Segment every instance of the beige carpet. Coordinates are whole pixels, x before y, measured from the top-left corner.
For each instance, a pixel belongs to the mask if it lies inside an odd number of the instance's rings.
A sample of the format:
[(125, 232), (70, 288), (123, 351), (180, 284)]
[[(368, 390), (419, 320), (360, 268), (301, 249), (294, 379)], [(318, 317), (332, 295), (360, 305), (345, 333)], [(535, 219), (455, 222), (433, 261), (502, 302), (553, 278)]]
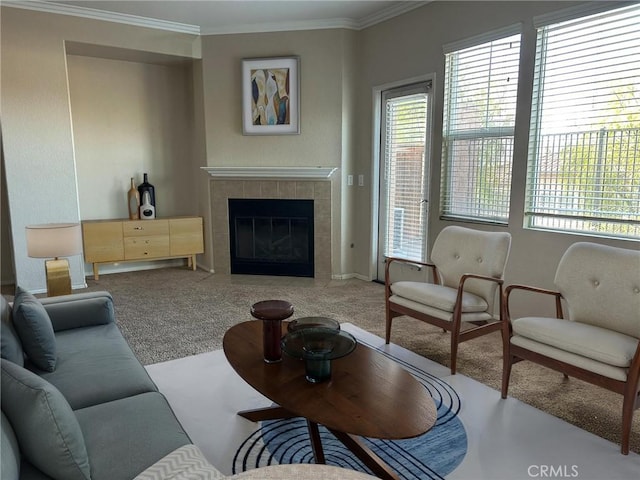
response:
[[(307, 316), (328, 316), (343, 322), (350, 322), (378, 336), (384, 336), (384, 287), (377, 283), (355, 280), (323, 282), (302, 278), (225, 275), (213, 275), (200, 271), (193, 272), (183, 268), (171, 268), (137, 272), (103, 275), (98, 282), (88, 279), (89, 290), (107, 290), (113, 294), (118, 323), (139, 358), (146, 365), (221, 348), (224, 332), (233, 324), (251, 319), (249, 311), (251, 304), (260, 300), (277, 298), (290, 301), (296, 310), (293, 318)], [(620, 443), (622, 396), (613, 393), (527, 362), (520, 362), (513, 367), (509, 394), (516, 398), (616, 443)], [(501, 341), (498, 332), (462, 344), (459, 349), (458, 372), (482, 382), (495, 389), (500, 389), (502, 369)], [(444, 365), (449, 365), (449, 336), (440, 329), (406, 317), (394, 319), (392, 335), (393, 342)], [(631, 435), (631, 450), (640, 454), (640, 412), (636, 411)]]

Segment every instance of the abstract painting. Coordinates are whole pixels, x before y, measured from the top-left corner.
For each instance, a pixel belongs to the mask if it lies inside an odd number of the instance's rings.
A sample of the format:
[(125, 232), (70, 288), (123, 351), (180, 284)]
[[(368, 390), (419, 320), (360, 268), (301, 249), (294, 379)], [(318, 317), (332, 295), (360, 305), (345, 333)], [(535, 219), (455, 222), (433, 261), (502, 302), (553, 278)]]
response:
[(244, 59), (242, 63), (243, 127), (243, 135), (265, 135), (300, 134), (299, 111), (299, 57), (278, 57), (272, 58)]

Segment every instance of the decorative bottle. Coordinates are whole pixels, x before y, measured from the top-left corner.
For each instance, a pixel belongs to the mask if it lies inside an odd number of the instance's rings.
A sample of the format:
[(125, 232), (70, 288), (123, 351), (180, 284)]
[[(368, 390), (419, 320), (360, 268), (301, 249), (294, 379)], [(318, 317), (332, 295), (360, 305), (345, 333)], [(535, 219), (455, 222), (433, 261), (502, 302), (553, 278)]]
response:
[(144, 193), (147, 192), (149, 193), (150, 205), (154, 207), (154, 219), (156, 212), (155, 206), (156, 208), (156, 203), (154, 190), (154, 186), (148, 182), (148, 174), (144, 172), (144, 177), (143, 182), (138, 187), (138, 191), (141, 199), (144, 204)]
[(140, 217), (142, 220), (153, 219), (156, 217), (155, 212), (155, 207), (151, 204), (150, 199), (150, 192), (146, 190), (143, 194), (142, 205), (139, 207)]
[(129, 220), (135, 220), (139, 219), (140, 194), (136, 187), (134, 183), (134, 179), (132, 176), (131, 181), (131, 187), (128, 192), (128, 198)]

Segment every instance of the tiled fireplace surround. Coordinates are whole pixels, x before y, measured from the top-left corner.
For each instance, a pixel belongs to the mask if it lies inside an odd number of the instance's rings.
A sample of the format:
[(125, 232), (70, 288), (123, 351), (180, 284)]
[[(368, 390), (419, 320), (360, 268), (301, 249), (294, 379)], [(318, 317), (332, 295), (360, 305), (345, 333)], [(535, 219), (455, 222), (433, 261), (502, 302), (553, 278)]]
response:
[[(209, 184), (211, 203), (211, 217), (214, 269), (218, 273), (230, 273), (230, 266), (228, 198), (255, 199), (310, 199), (314, 201), (314, 279), (330, 279), (332, 274), (331, 249), (331, 228), (332, 182), (330, 177), (335, 169), (329, 169), (322, 173), (315, 173), (308, 178), (275, 178), (277, 173), (269, 172), (269, 177), (260, 177), (260, 171), (246, 172), (239, 176), (234, 176), (230, 173), (220, 174), (220, 169), (207, 169), (211, 177)], [(247, 178), (250, 174), (254, 178)]]

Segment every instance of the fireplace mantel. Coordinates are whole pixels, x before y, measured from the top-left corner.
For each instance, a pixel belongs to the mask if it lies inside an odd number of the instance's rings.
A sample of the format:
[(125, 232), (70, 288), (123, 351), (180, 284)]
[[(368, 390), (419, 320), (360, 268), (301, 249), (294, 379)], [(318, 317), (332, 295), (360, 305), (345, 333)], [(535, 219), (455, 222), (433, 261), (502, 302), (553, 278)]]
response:
[(336, 167), (200, 167), (212, 177), (217, 178), (252, 178), (297, 179), (316, 179), (320, 180), (324, 179), (328, 179), (339, 169)]

